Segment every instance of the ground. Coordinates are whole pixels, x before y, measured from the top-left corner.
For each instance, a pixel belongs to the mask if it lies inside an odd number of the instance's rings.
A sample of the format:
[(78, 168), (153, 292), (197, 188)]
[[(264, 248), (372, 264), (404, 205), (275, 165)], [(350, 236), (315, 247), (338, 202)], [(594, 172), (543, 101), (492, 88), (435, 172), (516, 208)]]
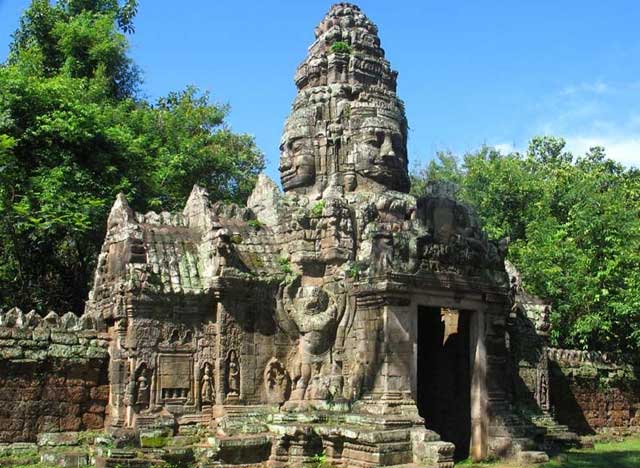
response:
[[(640, 468), (640, 434), (628, 438), (612, 441), (596, 443), (593, 449), (570, 450), (554, 457), (549, 463), (537, 466), (542, 468)], [(35, 453), (25, 453), (19, 456), (0, 456), (0, 468), (8, 467), (17, 468), (58, 468), (51, 465), (39, 463), (39, 456)], [(473, 468), (520, 468), (523, 466), (512, 462), (477, 463), (463, 462), (455, 465), (456, 467)], [(324, 466), (320, 459), (317, 466)]]
[[(593, 449), (570, 450), (555, 457), (548, 463), (540, 466), (540, 468), (634, 468), (640, 467), (640, 436), (636, 436), (622, 440), (611, 442), (596, 443)], [(502, 462), (477, 464), (464, 462), (456, 465), (461, 467), (472, 468), (490, 467), (491, 468), (518, 468), (521, 466), (516, 463), (500, 463)]]

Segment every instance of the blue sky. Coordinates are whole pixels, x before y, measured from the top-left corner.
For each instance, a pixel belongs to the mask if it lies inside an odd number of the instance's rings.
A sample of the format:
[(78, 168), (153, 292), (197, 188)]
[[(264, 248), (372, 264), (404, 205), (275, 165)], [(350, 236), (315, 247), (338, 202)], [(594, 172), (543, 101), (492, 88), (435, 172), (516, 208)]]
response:
[[(639, 0), (508, 0), (413, 0), (409, 1), (363, 0), (357, 3), (378, 26), (383, 46), (393, 67), (399, 71), (398, 93), (405, 102), (410, 126), (409, 155), (412, 166), (423, 164), (439, 150), (450, 150), (460, 154), (486, 143), (506, 150), (525, 148), (528, 140), (539, 133), (565, 137), (571, 150), (579, 153), (596, 144), (606, 146), (609, 156), (630, 165), (640, 166), (640, 4)], [(313, 40), (313, 30), (333, 2), (316, 0), (247, 1), (141, 0), (135, 34), (130, 37), (132, 56), (144, 73), (144, 95), (153, 99), (192, 84), (210, 92), (215, 101), (231, 104), (230, 124), (234, 131), (253, 134), (267, 158), (267, 174), (277, 179), (278, 145), (282, 127), (295, 94), (293, 72)], [(0, 60), (6, 57), (9, 39), (28, 0), (0, 0)]]

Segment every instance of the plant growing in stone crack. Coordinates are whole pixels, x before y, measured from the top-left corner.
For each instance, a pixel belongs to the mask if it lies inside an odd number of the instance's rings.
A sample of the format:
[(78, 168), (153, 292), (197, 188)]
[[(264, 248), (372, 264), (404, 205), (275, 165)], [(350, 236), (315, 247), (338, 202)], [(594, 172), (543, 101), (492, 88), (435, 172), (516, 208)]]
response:
[(338, 54), (351, 54), (352, 50), (351, 46), (347, 43), (343, 41), (337, 41), (333, 43), (331, 47), (331, 51)]
[(312, 217), (321, 217), (323, 213), (323, 211), (326, 205), (326, 201), (322, 200), (314, 204), (310, 211)]
[(247, 222), (248, 225), (257, 230), (260, 230), (263, 226), (263, 225), (259, 220), (255, 219), (252, 219)]
[(351, 107), (345, 107), (342, 112), (342, 114), (343, 120), (347, 121), (350, 119), (351, 113)]
[(286, 275), (292, 275), (293, 273), (289, 259), (285, 257), (279, 257), (278, 260), (278, 264), (281, 271)]
[(329, 468), (332, 466), (327, 460), (326, 452), (323, 450), (322, 452), (315, 455), (311, 458), (311, 467), (314, 468)]
[(354, 280), (359, 280), (362, 273), (366, 268), (366, 265), (361, 262), (355, 261), (353, 263), (352, 262), (346, 272), (347, 277), (348, 277)]

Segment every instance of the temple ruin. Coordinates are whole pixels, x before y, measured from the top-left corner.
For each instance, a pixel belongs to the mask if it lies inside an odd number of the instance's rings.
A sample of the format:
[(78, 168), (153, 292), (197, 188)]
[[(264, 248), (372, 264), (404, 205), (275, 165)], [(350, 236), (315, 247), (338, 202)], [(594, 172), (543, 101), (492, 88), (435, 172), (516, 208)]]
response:
[(263, 175), (245, 207), (211, 204), (204, 189), (195, 187), (182, 213), (134, 213), (120, 196), (112, 210), (87, 313), (105, 322), (110, 334), (110, 428), (145, 428), (165, 419), (178, 425), (203, 424), (231, 439), (243, 437), (245, 421), (250, 419), (264, 442), (251, 448), (273, 466), (290, 466), (325, 449), (330, 459), (352, 466), (400, 465), (431, 457), (443, 466), (453, 461), (454, 445), (439, 438), (454, 441), (460, 457), (485, 458), (500, 437), (491, 428), (506, 403), (503, 387), (505, 363), (504, 329), (508, 311), (509, 284), (501, 247), (487, 240), (471, 210), (441, 193), (418, 199), (408, 195), (407, 126), (403, 103), (396, 94), (396, 73), (385, 58), (376, 27), (355, 5), (336, 4), (315, 30), (315, 40), (294, 76), (298, 91), (281, 140), (280, 172), (284, 194)]
[[(537, 347), (544, 349), (545, 307), (514, 306), (516, 291), (504, 266), (506, 244), (489, 241), (473, 211), (435, 184), (422, 199), (409, 195), (407, 124), (403, 104), (396, 92), (397, 73), (385, 58), (376, 27), (356, 5), (340, 3), (333, 6), (316, 29), (308, 54), (295, 72), (296, 96), (281, 139), (280, 175), (284, 193), (267, 177), (261, 175), (246, 207), (211, 202), (205, 190), (195, 186), (182, 213), (135, 213), (121, 194), (113, 205), (85, 315), (67, 327), (52, 318), (64, 330), (91, 329), (88, 340), (108, 353), (105, 431), (112, 434), (162, 432), (168, 436), (206, 431), (208, 444), (201, 466), (302, 466), (322, 454), (326, 461), (346, 468), (402, 465), (452, 467), (455, 459), (513, 455), (539, 446), (538, 432), (512, 410), (514, 397), (513, 322), (528, 311), (543, 324), (529, 330)], [(531, 389), (540, 408), (549, 410), (548, 362), (538, 355), (531, 359)]]

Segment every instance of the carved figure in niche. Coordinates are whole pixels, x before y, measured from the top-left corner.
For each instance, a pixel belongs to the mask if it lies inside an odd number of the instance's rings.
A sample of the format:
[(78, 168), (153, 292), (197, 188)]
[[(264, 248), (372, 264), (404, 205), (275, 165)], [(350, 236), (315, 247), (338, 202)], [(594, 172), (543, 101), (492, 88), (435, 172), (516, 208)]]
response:
[(227, 397), (238, 397), (240, 390), (240, 367), (238, 358), (235, 350), (230, 350), (227, 359)]
[(544, 336), (548, 335), (548, 333), (551, 327), (550, 319), (549, 314), (550, 316), (550, 310), (549, 306), (545, 306), (541, 312), (536, 325), (536, 329), (539, 334)]
[(142, 407), (147, 407), (149, 403), (149, 390), (148, 379), (146, 375), (146, 372), (142, 372), (137, 380), (137, 395), (136, 404)]
[(125, 404), (129, 406), (136, 406), (141, 409), (149, 406), (149, 395), (150, 391), (149, 382), (149, 373), (146, 364), (142, 363), (138, 368), (130, 377), (125, 396)]
[(371, 267), (371, 273), (374, 275), (379, 275), (387, 272), (391, 272), (393, 267), (392, 263), (394, 254), (393, 235), (389, 232), (378, 232), (373, 234), (372, 245), (372, 253), (373, 261)]
[(182, 343), (185, 344), (190, 344), (193, 340), (193, 335), (192, 331), (188, 330), (189, 331), (186, 331), (182, 340)]
[(271, 403), (282, 403), (288, 399), (291, 391), (291, 380), (288, 372), (280, 361), (273, 357), (268, 363), (264, 372), (264, 381), (267, 400)]
[(544, 348), (539, 362), (537, 368), (536, 400), (540, 408), (544, 411), (550, 410), (549, 391), (549, 370), (548, 357), (546, 348)]
[(170, 335), (169, 342), (172, 343), (178, 343), (180, 339), (178, 329), (173, 329)]
[(340, 320), (344, 311), (344, 302), (339, 308), (334, 299), (325, 291), (317, 286), (301, 286), (299, 277), (291, 283), (281, 287), (278, 294), (277, 317), (279, 324), (283, 330), (293, 338), (298, 338), (298, 348), (291, 359), (289, 367), (292, 373), (293, 388), (291, 400), (302, 400), (311, 396), (306, 394), (312, 378), (320, 373), (323, 363), (328, 360), (329, 351), (334, 344), (337, 324)]
[(202, 403), (212, 403), (215, 399), (215, 393), (211, 368), (211, 366), (209, 363), (205, 363), (202, 373), (201, 386), (201, 399)]
[(212, 273), (214, 276), (218, 276), (222, 274), (224, 268), (228, 266), (229, 260), (232, 253), (231, 238), (230, 232), (225, 228), (218, 224), (214, 224), (211, 228), (215, 230), (213, 239), (214, 251), (212, 258), (213, 264), (212, 269)]

